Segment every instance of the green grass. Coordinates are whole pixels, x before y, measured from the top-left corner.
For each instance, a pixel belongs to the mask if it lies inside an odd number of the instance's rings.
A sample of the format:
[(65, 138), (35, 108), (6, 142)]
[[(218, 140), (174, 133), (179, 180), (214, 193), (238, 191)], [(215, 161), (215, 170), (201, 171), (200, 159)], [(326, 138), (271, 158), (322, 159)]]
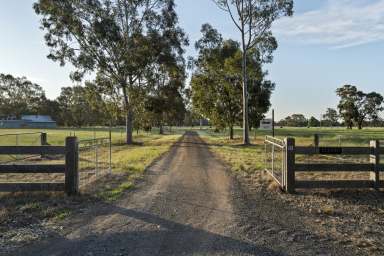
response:
[[(109, 138), (109, 128), (87, 128), (79, 129), (59, 128), (57, 129), (0, 129), (0, 145), (16, 145), (17, 142), (20, 145), (39, 145), (40, 141), (40, 134), (23, 134), (26, 133), (38, 133), (43, 132), (47, 133), (47, 139), (49, 144), (54, 145), (64, 145), (66, 137), (71, 136), (76, 136), (79, 140), (83, 140), (97, 138)], [(112, 139), (113, 143), (123, 143), (125, 139), (125, 133), (124, 128), (112, 128)], [(153, 135), (158, 135), (158, 130), (153, 128), (152, 132), (148, 133), (143, 131), (134, 132), (134, 138), (139, 142), (145, 140)], [(173, 132), (177, 133), (178, 130), (174, 129)], [(17, 136), (14, 134), (20, 134)], [(13, 134), (9, 135), (6, 134)], [(4, 136), (1, 135), (8, 135)]]
[[(252, 146), (241, 146), (242, 141), (241, 136), (242, 130), (239, 128), (235, 129), (235, 140), (229, 140), (227, 132), (214, 133), (212, 129), (206, 127), (202, 129), (196, 129), (199, 133), (210, 145), (211, 150), (214, 152), (230, 165), (233, 171), (238, 172), (245, 172), (250, 173), (264, 169), (264, 147), (263, 143), (266, 135), (271, 135), (271, 132), (265, 131), (251, 131)], [(314, 134), (320, 134), (320, 146), (369, 146), (370, 140), (384, 140), (384, 128), (366, 128), (362, 130), (355, 129), (351, 130), (343, 128), (278, 128), (276, 131), (276, 137), (282, 139), (286, 137), (293, 137), (296, 141), (296, 145), (308, 146), (313, 145), (313, 138)]]
[[(6, 223), (20, 223), (20, 225), (27, 223), (32, 224), (44, 220), (62, 221), (66, 218), (80, 207), (86, 207), (87, 202), (97, 202), (101, 200), (110, 202), (120, 199), (125, 191), (132, 189), (135, 185), (135, 181), (142, 176), (147, 166), (149, 165), (156, 159), (169, 150), (172, 145), (180, 138), (181, 131), (173, 135), (161, 135), (150, 133), (141, 132), (134, 135), (135, 145), (125, 145), (121, 143), (120, 131), (114, 131), (113, 135), (112, 160), (112, 174), (103, 176), (90, 184), (81, 188), (81, 195), (77, 197), (68, 197), (61, 193), (42, 192), (40, 193), (0, 193), (0, 231), (7, 232), (9, 225)], [(70, 135), (68, 130), (65, 129), (47, 130), (49, 144), (58, 145), (63, 144), (64, 138)], [(82, 139), (93, 138), (93, 130), (77, 130), (75, 135)], [(0, 134), (28, 132), (32, 130), (0, 130)], [(107, 130), (98, 130), (96, 133), (97, 137), (104, 137), (108, 135)], [(22, 182), (29, 182), (27, 174)], [(46, 179), (49, 174), (43, 174)], [(7, 137), (0, 137), (1, 140)]]
[(149, 135), (145, 137), (141, 137), (141, 144), (131, 146), (123, 145), (113, 147), (112, 156), (112, 169), (114, 174), (126, 177), (119, 182), (121, 183), (114, 186), (107, 185), (105, 190), (100, 193), (101, 197), (106, 200), (111, 201), (118, 199), (124, 191), (134, 187), (134, 180), (143, 174), (147, 166), (151, 164), (156, 159), (169, 150), (169, 149), (180, 137), (180, 135)]
[(71, 212), (71, 210), (69, 209), (63, 209), (59, 210), (55, 213), (54, 218), (58, 220), (63, 220), (70, 216)]

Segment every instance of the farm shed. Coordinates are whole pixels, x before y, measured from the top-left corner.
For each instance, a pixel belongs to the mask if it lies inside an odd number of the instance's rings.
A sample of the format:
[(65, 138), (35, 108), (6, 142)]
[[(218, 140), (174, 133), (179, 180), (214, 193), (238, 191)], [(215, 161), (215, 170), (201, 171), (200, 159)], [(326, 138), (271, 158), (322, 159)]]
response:
[(9, 118), (0, 118), (0, 128), (55, 128), (57, 127), (56, 123), (50, 116), (42, 115), (22, 115), (21, 119)]

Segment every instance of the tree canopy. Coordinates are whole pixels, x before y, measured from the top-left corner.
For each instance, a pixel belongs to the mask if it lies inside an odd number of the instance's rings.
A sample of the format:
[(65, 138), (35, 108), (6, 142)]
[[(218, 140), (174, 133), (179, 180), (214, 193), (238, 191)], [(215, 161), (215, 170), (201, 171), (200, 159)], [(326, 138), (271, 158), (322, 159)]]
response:
[[(196, 42), (195, 46), (199, 53), (197, 59), (191, 61), (194, 71), (191, 81), (192, 103), (196, 111), (209, 120), (218, 128), (224, 128), (228, 127), (230, 131), (230, 138), (233, 138), (233, 127), (241, 123), (242, 119), (242, 87), (241, 83), (242, 61), (242, 52), (238, 42), (231, 40), (223, 40), (221, 34), (209, 24), (204, 24), (201, 30), (202, 34), (202, 38)], [(248, 58), (249, 72), (250, 109), (252, 114), (252, 126), (257, 127), (260, 120), (268, 110), (270, 106), (270, 99), (271, 93), (274, 88), (274, 84), (264, 79), (266, 74), (262, 70), (258, 52), (249, 52)], [(273, 44), (269, 46), (270, 52), (276, 46)]]
[(34, 114), (38, 112), (42, 102), (46, 100), (45, 94), (41, 86), (32, 82), (28, 80), (24, 77), (14, 77), (8, 74), (0, 74), (0, 115), (5, 116), (13, 116), (17, 118), (20, 118), (22, 114)]
[(360, 130), (362, 129), (364, 122), (368, 120), (373, 122), (379, 120), (379, 112), (384, 111), (383, 104), (384, 100), (383, 96), (375, 92), (368, 93), (358, 90), (356, 86), (350, 85), (344, 85), (336, 90), (336, 94), (340, 97), (338, 107), (341, 118), (343, 119), (345, 124), (348, 128), (352, 129), (354, 122)]
[(182, 56), (184, 52), (183, 48), (188, 42), (183, 31), (178, 25), (178, 20), (173, 0), (145, 0), (141, 1), (121, 0), (64, 0), (60, 1), (48, 0), (40, 0), (34, 4), (35, 12), (42, 17), (41, 22), (42, 28), (46, 31), (45, 40), (51, 51), (47, 58), (60, 62), (61, 66), (70, 61), (76, 69), (71, 76), (74, 80), (81, 80), (86, 72), (96, 73), (101, 80), (109, 80), (107, 93), (113, 98), (122, 100), (123, 109), (126, 114), (127, 143), (132, 143), (132, 133), (135, 107), (133, 96), (142, 95), (136, 91), (148, 86), (148, 74), (152, 69), (153, 65), (157, 65), (170, 63), (170, 59), (182, 65), (184, 61)]
[(272, 34), (271, 28), (274, 21), (283, 16), (291, 16), (293, 13), (293, 0), (214, 0), (214, 1), (220, 9), (228, 13), (229, 16), (240, 33), (242, 54), (242, 71), (241, 75), (242, 81), (242, 96), (243, 104), (242, 108), (243, 114), (243, 144), (250, 144), (249, 135), (249, 112), (248, 101), (249, 99), (248, 80), (250, 76), (248, 72), (248, 54), (250, 50), (255, 53), (259, 53), (260, 60), (267, 62), (272, 62), (272, 55), (268, 55), (265, 59), (263, 53), (268, 52), (271, 44), (277, 44), (275, 39)]

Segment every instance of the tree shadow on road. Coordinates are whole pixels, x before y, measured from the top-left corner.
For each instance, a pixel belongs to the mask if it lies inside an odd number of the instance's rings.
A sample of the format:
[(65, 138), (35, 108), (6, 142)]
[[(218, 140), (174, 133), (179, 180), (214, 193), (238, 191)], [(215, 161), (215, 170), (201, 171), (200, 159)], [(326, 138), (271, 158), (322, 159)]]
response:
[(141, 221), (156, 228), (149, 230), (137, 230), (118, 232), (115, 230), (111, 233), (107, 231), (103, 234), (89, 233), (79, 239), (71, 239), (61, 236), (26, 247), (14, 255), (284, 255), (283, 253), (274, 251), (266, 247), (259, 246), (245, 241), (217, 234), (162, 218), (154, 214), (136, 210), (124, 208), (108, 204), (104, 204), (101, 211), (87, 220), (91, 222), (98, 216), (117, 214), (127, 217), (127, 221)]

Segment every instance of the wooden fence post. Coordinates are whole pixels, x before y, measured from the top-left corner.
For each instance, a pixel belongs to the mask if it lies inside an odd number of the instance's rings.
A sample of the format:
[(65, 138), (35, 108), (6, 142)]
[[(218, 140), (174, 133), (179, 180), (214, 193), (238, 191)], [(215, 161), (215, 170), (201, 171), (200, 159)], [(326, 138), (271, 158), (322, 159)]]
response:
[(286, 149), (286, 158), (285, 156), (286, 165), (285, 163), (286, 169), (286, 191), (289, 193), (295, 193), (295, 168), (294, 170), (295, 162), (295, 139), (293, 138), (287, 138), (285, 139)]
[(41, 133), (40, 136), (41, 145), (44, 146), (44, 145), (48, 145), (47, 138), (47, 133)]
[(320, 141), (319, 138), (319, 134), (314, 134), (314, 145), (317, 149), (319, 146)]
[(69, 196), (78, 194), (79, 190), (79, 185), (78, 162), (78, 157), (79, 159), (78, 152), (78, 146), (77, 137), (67, 137), (65, 143), (65, 163), (66, 167), (65, 172), (65, 191), (67, 194)]
[(372, 149), (372, 153), (370, 157), (370, 161), (373, 165), (373, 169), (371, 173), (370, 174), (370, 179), (373, 183), (373, 187), (378, 190), (380, 187), (380, 172), (379, 168), (380, 160), (380, 142), (379, 140), (375, 140), (370, 142), (370, 145)]

